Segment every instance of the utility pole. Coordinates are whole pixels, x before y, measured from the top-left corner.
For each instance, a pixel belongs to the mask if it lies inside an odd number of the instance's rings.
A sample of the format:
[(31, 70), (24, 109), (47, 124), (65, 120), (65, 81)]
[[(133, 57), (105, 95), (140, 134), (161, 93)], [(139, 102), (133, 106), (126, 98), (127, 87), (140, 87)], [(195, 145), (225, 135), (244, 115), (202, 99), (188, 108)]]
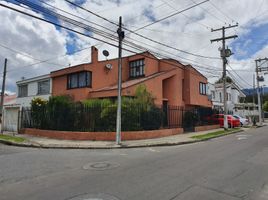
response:
[(6, 57), (4, 65), (3, 78), (2, 86), (1, 95), (1, 105), (0, 103), (1, 109), (1, 134), (3, 134), (3, 108), (4, 102), (5, 88), (6, 72), (7, 63), (7, 59)]
[(229, 39), (235, 38), (239, 37), (237, 35), (227, 36), (226, 38), (225, 34), (225, 30), (228, 29), (233, 28), (238, 26), (238, 24), (234, 25), (230, 25), (227, 27), (223, 26), (222, 28), (216, 29), (212, 29), (211, 32), (220, 31), (222, 31), (222, 37), (220, 38), (215, 39), (211, 40), (211, 43), (216, 42), (222, 41), (222, 49), (220, 50), (221, 52), (221, 57), (223, 61), (223, 78), (222, 76), (223, 82), (223, 90), (224, 108), (224, 128), (227, 129), (228, 129), (227, 112), (227, 102), (226, 85), (226, 64), (228, 63), (227, 58), (228, 56), (229, 58), (232, 54), (231, 50), (227, 47), (227, 50), (226, 47), (226, 43), (225, 41)]
[(124, 38), (124, 31), (122, 31), (122, 18), (120, 15), (119, 20), (119, 27), (117, 31), (118, 35), (119, 42), (118, 47), (118, 95), (117, 112), (116, 129), (116, 143), (118, 146), (121, 142), (121, 98), (122, 74), (122, 42)]
[(262, 110), (260, 94), (260, 88), (259, 83), (260, 81), (264, 81), (263, 77), (261, 77), (259, 76), (259, 72), (266, 72), (268, 71), (268, 67), (261, 67), (262, 64), (265, 64), (263, 63), (260, 65), (258, 65), (258, 63), (263, 61), (267, 62), (268, 60), (268, 58), (263, 58), (261, 59), (257, 59), (255, 60), (256, 66), (256, 73), (257, 87), (258, 103), (258, 107), (259, 121), (259, 125), (262, 126)]
[(254, 105), (253, 110), (255, 110), (255, 74), (253, 74), (253, 107)]
[(255, 106), (256, 108), (255, 103), (255, 74), (253, 74), (253, 126), (256, 126), (256, 121), (254, 113), (255, 113)]

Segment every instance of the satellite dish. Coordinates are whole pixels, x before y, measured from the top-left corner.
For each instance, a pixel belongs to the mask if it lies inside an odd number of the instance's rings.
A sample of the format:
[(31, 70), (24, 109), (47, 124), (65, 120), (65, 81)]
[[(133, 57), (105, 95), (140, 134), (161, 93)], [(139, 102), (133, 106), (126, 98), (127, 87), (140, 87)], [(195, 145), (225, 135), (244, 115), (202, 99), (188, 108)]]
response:
[(103, 52), (102, 52), (105, 57), (108, 57), (109, 56), (109, 52), (107, 50), (103, 50)]
[(110, 70), (112, 69), (112, 64), (106, 64), (105, 67)]

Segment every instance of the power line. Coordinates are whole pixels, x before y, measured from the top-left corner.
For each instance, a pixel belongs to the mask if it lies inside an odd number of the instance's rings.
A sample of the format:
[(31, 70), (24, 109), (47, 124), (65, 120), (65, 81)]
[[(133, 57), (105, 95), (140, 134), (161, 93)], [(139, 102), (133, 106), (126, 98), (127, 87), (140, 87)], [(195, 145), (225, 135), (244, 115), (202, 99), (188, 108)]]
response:
[[(179, 11), (177, 9), (173, 7), (170, 3), (164, 0), (160, 0), (163, 2), (171, 8), (176, 11)], [(212, 28), (202, 23), (198, 22), (195, 22), (198, 24), (206, 28), (206, 29), (210, 29)], [(183, 16), (188, 19), (192, 20), (190, 17), (183, 13), (182, 14)]]
[(160, 22), (172, 17), (182, 13), (198, 6), (209, 1), (210, 0), (206, 0), (198, 3), (195, 3), (195, 4), (182, 10), (176, 12), (165, 17), (159, 19), (153, 22), (139, 28), (135, 30), (135, 32), (147, 27)]
[(33, 60), (36, 60), (43, 63), (44, 62), (46, 62), (46, 63), (58, 66), (61, 66), (62, 67), (60, 64), (47, 62), (48, 61), (44, 60), (41, 60), (34, 57), (26, 53), (24, 53), (20, 51), (13, 49), (2, 44), (0, 44), (1, 47), (7, 49), (12, 52), (16, 54), (18, 54), (29, 58)]
[[(151, 25), (153, 24), (151, 23), (150, 23), (133, 31), (125, 27), (123, 28), (133, 34), (134, 34), (147, 40), (155, 43), (166, 47), (183, 53), (194, 56), (209, 59), (221, 59), (217, 57), (215, 57), (205, 56), (197, 54), (196, 54), (183, 50), (170, 46), (166, 44), (152, 39), (138, 33), (135, 32), (138, 31), (142, 29)], [(68, 0), (64, 0), (67, 2), (74, 6), (75, 6), (96, 16), (110, 23), (115, 25), (116, 23), (111, 21), (106, 18), (99, 15), (81, 6)], [(155, 21), (155, 22), (152, 23), (156, 23), (158, 22), (186, 11), (197, 6), (206, 2), (210, 0), (206, 0), (204, 1), (199, 3), (185, 9), (178, 12), (174, 13), (173, 14), (160, 19)]]
[(104, 17), (100, 15), (85, 8), (69, 0), (64, 0), (67, 2), (72, 5), (76, 7), (80, 7), (79, 8), (88, 12), (98, 17), (99, 18), (100, 18), (116, 26), (118, 26), (118, 24), (117, 23), (107, 19), (107, 18)]
[[(243, 81), (243, 83), (251, 87), (252, 87), (252, 85), (245, 81), (233, 68), (228, 64), (227, 64), (231, 69), (234, 74), (242, 81)], [(229, 73), (231, 73), (230, 70)]]
[(229, 71), (227, 70), (228, 73), (231, 77), (234, 83), (238, 86), (240, 87), (238, 88), (245, 89), (245, 86), (244, 88), (241, 84), (240, 86), (239, 80), (238, 82), (237, 80), (233, 74)]
[[(97, 34), (107, 37), (111, 37), (115, 39), (117, 38), (115, 37), (111, 34), (87, 25), (83, 23), (67, 17), (63, 15), (57, 13), (51, 10), (45, 8), (39, 5), (38, 5), (26, 0), (14, 0), (16, 1), (23, 4), (27, 6), (26, 9), (30, 9), (30, 8), (37, 11), (37, 12), (44, 13), (44, 15), (52, 17), (50, 16), (52, 16), (62, 20), (66, 23), (66, 22), (70, 24), (74, 25), (78, 27)], [(20, 5), (18, 5), (24, 8), (26, 8)]]
[[(224, 22), (222, 23), (227, 24), (227, 23), (228, 22), (224, 21), (215, 15), (210, 12), (210, 11), (206, 9), (201, 6), (200, 7), (201, 9), (206, 12), (210, 15), (215, 18), (219, 21)], [(190, 0), (194, 3), (197, 3), (193, 0)]]
[(211, 2), (213, 1), (209, 1), (210, 4), (224, 16), (230, 20), (232, 21), (230, 22), (234, 22), (239, 23), (237, 21), (233, 19), (228, 15), (225, 13), (213, 3)]
[[(77, 23), (82, 24), (80, 23), (76, 21), (61, 15), (53, 12), (52, 11), (50, 12), (45, 12), (49, 14), (54, 14), (53, 16), (61, 17), (59, 18), (62, 19), (65, 21), (67, 20), (68, 23), (72, 23), (74, 25), (78, 25)], [(44, 12), (39, 6), (39, 10), (38, 7), (31, 7), (34, 9), (39, 11), (40, 12)], [(87, 25), (83, 24), (82, 25), (82, 26), (80, 25), (79, 27), (83, 28), (87, 28), (85, 27)], [(27, 6), (33, 6), (33, 4), (29, 3), (28, 2)], [(22, 2), (27, 3), (27, 1), (21, 1), (17, 0), (17, 1)], [(113, 37), (112, 40), (114, 40), (114, 41), (118, 39)], [(181, 57), (182, 59), (191, 60), (189, 59), (188, 59)], [(113, 36), (108, 35), (111, 37)], [(106, 35), (105, 35), (106, 37), (108, 36)], [(136, 43), (135, 45), (137, 46)], [(142, 48), (144, 49), (143, 46)], [(89, 29), (85, 29), (87, 30)], [(131, 39), (130, 37), (129, 39)]]
[[(16, 11), (22, 14), (25, 14), (26, 15), (40, 20), (54, 25), (57, 26), (58, 26), (65, 29), (69, 31), (72, 31), (78, 34), (80, 34), (84, 36), (89, 37), (96, 40), (100, 41), (105, 42), (105, 43), (115, 47), (117, 47), (117, 46), (113, 44), (97, 38), (91, 36), (69, 28), (51, 21), (41, 18), (25, 12), (11, 7), (0, 3), (0, 6), (8, 8), (14, 11)], [(137, 52), (124, 48), (123, 49), (129, 52), (134, 53), (136, 54)], [(148, 56), (146, 56), (150, 58), (152, 57)], [(178, 67), (178, 65), (176, 65), (174, 66)], [(168, 63), (170, 64), (169, 61)]]
[(111, 31), (110, 29), (97, 23), (91, 21), (81, 17), (73, 14), (57, 7), (52, 5), (48, 3), (43, 0), (38, 0), (40, 1), (44, 4), (49, 6), (57, 10), (59, 10), (70, 15), (78, 18), (90, 23), (100, 27), (109, 31)]

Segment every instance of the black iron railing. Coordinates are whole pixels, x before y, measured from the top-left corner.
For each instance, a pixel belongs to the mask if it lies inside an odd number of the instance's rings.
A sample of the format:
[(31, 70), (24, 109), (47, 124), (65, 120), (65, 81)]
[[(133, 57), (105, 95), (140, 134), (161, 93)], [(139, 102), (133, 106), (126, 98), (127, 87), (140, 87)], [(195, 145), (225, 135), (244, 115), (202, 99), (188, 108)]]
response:
[[(79, 131), (115, 131), (116, 125), (116, 111), (117, 109), (115, 105), (105, 106), (88, 106), (81, 104), (76, 104), (78, 105), (68, 107), (54, 108), (53, 109), (45, 106), (33, 110), (30, 108), (23, 108), (21, 114), (21, 128), (36, 128), (48, 130)], [(190, 131), (196, 126), (210, 125), (218, 123), (212, 116), (217, 112), (209, 108), (200, 108), (188, 109), (178, 106), (155, 106), (145, 107), (141, 105), (137, 105), (129, 107), (122, 107), (122, 131), (152, 130), (156, 130), (162, 128), (183, 128)]]

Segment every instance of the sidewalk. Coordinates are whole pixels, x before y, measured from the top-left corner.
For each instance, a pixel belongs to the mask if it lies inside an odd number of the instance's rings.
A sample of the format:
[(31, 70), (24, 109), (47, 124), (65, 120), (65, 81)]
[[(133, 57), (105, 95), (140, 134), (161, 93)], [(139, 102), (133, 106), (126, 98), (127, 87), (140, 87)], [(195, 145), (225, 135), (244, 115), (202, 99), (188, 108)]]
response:
[[(84, 141), (62, 140), (53, 139), (42, 137), (36, 137), (28, 135), (9, 133), (5, 133), (5, 135), (13, 135), (19, 137), (25, 138), (27, 142), (20, 143), (10, 142), (6, 142), (2, 141), (2, 143), (19, 146), (33, 147), (42, 148), (55, 148), (78, 149), (102, 149), (125, 148), (149, 147), (156, 146), (167, 146), (185, 144), (193, 143), (203, 141), (208, 139), (194, 139), (190, 137), (194, 136), (201, 135), (218, 131), (223, 130), (222, 128), (206, 131), (188, 133), (171, 136), (161, 138), (141, 140), (122, 141), (122, 145), (116, 145), (114, 141)], [(239, 129), (227, 134), (243, 131), (245, 129)], [(220, 135), (216, 137), (224, 136), (225, 135)]]

